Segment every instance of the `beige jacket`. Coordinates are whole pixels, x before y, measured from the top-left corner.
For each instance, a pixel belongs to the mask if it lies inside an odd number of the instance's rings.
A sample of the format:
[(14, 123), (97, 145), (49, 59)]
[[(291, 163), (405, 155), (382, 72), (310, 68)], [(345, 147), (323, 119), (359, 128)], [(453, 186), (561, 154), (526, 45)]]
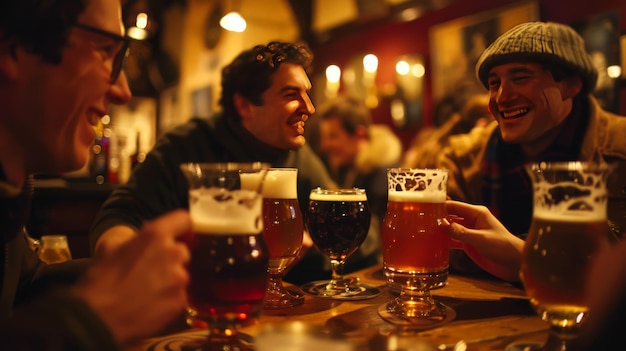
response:
[[(591, 114), (587, 131), (585, 135), (580, 155), (580, 160), (587, 161), (595, 159), (599, 156), (616, 167), (609, 177), (608, 184), (609, 195), (608, 216), (611, 221), (619, 226), (616, 231), (623, 235), (626, 231), (626, 117), (610, 113), (601, 109), (594, 97), (590, 97), (590, 106)], [(489, 139), (498, 126), (495, 121), (484, 128), (476, 128), (467, 134), (452, 136), (449, 141), (449, 146), (443, 151), (438, 160), (438, 167), (449, 169), (448, 194), (452, 199), (478, 204), (484, 203), (482, 198), (481, 189), (482, 184), (481, 163), (485, 156)]]

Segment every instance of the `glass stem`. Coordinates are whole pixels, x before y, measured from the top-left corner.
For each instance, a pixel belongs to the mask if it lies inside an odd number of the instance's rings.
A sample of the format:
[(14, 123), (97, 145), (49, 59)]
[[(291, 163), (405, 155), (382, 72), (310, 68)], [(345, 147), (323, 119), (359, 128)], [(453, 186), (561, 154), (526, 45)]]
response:
[(332, 281), (336, 283), (341, 281), (343, 278), (344, 261), (336, 260), (331, 260), (332, 276)]
[(269, 292), (273, 292), (280, 293), (284, 291), (284, 287), (282, 283), (282, 274), (276, 274), (270, 273), (269, 276), (268, 283), (268, 287), (267, 291)]

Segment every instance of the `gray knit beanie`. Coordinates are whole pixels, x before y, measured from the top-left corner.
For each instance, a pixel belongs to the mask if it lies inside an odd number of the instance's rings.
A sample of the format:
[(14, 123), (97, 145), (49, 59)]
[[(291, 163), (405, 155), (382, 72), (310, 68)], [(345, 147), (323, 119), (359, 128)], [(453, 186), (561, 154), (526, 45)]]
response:
[(583, 83), (583, 91), (587, 93), (592, 91), (595, 87), (597, 79), (597, 72), (589, 56), (585, 50), (585, 44), (583, 38), (573, 29), (567, 25), (551, 22), (528, 22), (516, 26), (506, 32), (496, 39), (482, 54), (479, 58), (476, 65), (476, 75), (483, 85), (488, 88), (488, 73), (495, 66), (506, 63), (520, 61), (527, 61), (540, 63), (553, 64), (573, 71), (579, 74)]

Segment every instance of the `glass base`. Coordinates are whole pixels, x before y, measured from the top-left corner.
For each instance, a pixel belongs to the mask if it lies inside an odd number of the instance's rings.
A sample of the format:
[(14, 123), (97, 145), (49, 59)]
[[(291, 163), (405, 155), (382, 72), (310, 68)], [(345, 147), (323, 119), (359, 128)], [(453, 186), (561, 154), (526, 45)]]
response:
[(220, 337), (210, 336), (207, 338), (196, 338), (192, 340), (189, 340), (180, 345), (180, 350), (183, 351), (254, 351), (255, 349), (251, 337), (248, 341), (241, 334), (237, 334), (237, 337)]
[(268, 290), (264, 299), (263, 304), (263, 309), (278, 309), (291, 308), (295, 307), (304, 303), (304, 295), (299, 293), (295, 291), (291, 291), (284, 288), (280, 289), (274, 290)]
[(404, 314), (396, 313), (389, 309), (389, 302), (378, 306), (378, 313), (381, 318), (387, 322), (397, 326), (400, 326), (408, 330), (423, 330), (437, 327), (452, 321), (456, 318), (456, 313), (453, 309), (446, 305), (439, 303), (441, 308), (443, 308), (443, 313), (436, 316), (432, 316), (428, 317), (424, 316), (418, 317), (406, 317)]
[(315, 281), (307, 283), (301, 287), (302, 291), (316, 297), (338, 300), (358, 300), (374, 298), (379, 295), (381, 291), (376, 287), (366, 284), (360, 283), (358, 278), (347, 278), (340, 280)]
[(387, 310), (392, 314), (400, 316), (404, 318), (429, 318), (437, 320), (445, 319), (446, 311), (446, 306), (429, 296), (407, 296), (401, 294), (399, 297), (391, 301), (387, 305)]

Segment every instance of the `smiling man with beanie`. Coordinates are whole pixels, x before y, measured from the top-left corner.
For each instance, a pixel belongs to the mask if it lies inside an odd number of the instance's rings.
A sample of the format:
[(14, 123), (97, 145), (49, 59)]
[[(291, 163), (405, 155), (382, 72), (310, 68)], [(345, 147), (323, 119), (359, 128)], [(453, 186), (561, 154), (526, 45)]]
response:
[[(621, 235), (626, 229), (626, 125), (626, 118), (603, 110), (590, 92), (594, 89), (598, 75), (585, 48), (584, 40), (570, 27), (559, 23), (530, 22), (518, 25), (497, 38), (480, 56), (476, 65), (476, 76), (489, 92), (489, 109), (495, 120), (488, 127), (477, 129), (469, 134), (453, 137), (438, 161), (438, 167), (449, 169), (448, 194), (453, 199), (486, 206), (514, 234), (525, 239), (532, 217), (532, 187), (523, 167), (526, 163), (542, 161), (601, 160), (616, 165), (608, 181), (609, 195), (608, 215), (614, 235)], [(478, 268), (463, 254), (458, 254), (451, 262), (451, 269), (458, 271), (475, 272)]]

